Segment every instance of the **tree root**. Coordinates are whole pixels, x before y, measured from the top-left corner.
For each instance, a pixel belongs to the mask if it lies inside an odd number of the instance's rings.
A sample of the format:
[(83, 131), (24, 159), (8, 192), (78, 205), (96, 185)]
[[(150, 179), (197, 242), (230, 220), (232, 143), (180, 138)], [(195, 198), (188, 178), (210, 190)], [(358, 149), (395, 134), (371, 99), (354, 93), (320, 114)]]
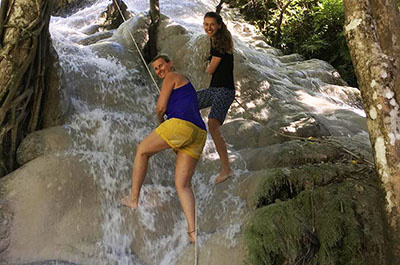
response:
[[(37, 16), (23, 28), (17, 20), (10, 19), (13, 11), (11, 8), (17, 1), (2, 1), (0, 9), (0, 64), (6, 68), (3, 75), (0, 75), (0, 83), (6, 84), (0, 89), (0, 162), (2, 170), (1, 174), (7, 174), (16, 168), (16, 151), (23, 138), (28, 134), (40, 128), (43, 104), (47, 90), (46, 77), (46, 64), (47, 60), (46, 56), (49, 48), (49, 36), (48, 32), (50, 15), (52, 10), (52, 1), (35, 0), (34, 6)], [(16, 31), (16, 34), (5, 34), (10, 30)], [(21, 16), (31, 15), (27, 13)]]

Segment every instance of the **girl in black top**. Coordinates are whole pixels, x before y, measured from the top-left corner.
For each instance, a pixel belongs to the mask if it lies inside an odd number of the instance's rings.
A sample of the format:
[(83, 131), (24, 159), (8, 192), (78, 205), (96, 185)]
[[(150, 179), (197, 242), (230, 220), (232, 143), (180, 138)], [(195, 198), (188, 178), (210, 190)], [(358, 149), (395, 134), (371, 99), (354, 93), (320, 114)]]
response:
[(234, 59), (233, 56), (233, 43), (231, 34), (224, 23), (221, 16), (215, 12), (209, 12), (205, 14), (203, 24), (205, 32), (211, 40), (211, 46), (209, 62), (206, 70), (212, 77), (210, 87), (206, 89), (197, 92), (199, 103), (199, 108), (202, 109), (211, 106), (208, 123), (208, 128), (214, 142), (221, 161), (221, 171), (215, 182), (217, 184), (222, 182), (232, 175), (232, 171), (230, 167), (226, 144), (219, 130), (225, 119), (227, 112), (235, 97), (235, 90), (233, 76)]

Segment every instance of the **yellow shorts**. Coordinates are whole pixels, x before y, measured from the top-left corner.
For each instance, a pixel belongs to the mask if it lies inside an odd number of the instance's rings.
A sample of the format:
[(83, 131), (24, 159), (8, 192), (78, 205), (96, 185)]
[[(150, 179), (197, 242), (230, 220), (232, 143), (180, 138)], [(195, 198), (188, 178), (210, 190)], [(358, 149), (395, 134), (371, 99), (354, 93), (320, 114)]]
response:
[(181, 151), (187, 154), (196, 159), (199, 159), (203, 150), (206, 140), (206, 131), (202, 129), (190, 122), (176, 118), (172, 118), (165, 121), (158, 126), (154, 131), (164, 139), (171, 147), (175, 152)]

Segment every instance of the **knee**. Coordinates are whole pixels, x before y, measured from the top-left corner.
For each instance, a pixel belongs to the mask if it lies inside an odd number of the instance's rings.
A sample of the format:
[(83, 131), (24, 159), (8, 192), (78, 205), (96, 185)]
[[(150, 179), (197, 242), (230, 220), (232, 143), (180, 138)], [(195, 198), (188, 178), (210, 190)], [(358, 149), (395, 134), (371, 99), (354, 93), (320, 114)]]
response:
[(151, 153), (146, 149), (144, 144), (142, 143), (140, 143), (137, 148), (136, 155), (136, 156), (145, 157), (149, 158), (151, 155)]
[(177, 191), (179, 191), (189, 189), (191, 188), (191, 182), (192, 172), (184, 172), (185, 176), (184, 174), (185, 177), (181, 177), (175, 176), (175, 186)]
[(191, 188), (191, 186), (190, 182), (178, 182), (180, 183), (175, 183), (175, 187), (177, 191), (178, 192), (187, 190)]

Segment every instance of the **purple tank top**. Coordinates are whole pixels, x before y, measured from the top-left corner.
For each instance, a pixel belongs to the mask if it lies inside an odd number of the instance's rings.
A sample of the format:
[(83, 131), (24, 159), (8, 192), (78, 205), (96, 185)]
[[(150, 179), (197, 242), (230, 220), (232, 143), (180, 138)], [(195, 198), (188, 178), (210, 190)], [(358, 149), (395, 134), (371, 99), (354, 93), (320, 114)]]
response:
[(166, 114), (169, 120), (171, 118), (176, 118), (191, 122), (192, 123), (204, 130), (206, 130), (206, 126), (202, 119), (199, 109), (198, 101), (196, 91), (190, 81), (188, 83), (178, 88), (173, 90), (171, 94), (168, 102)]

